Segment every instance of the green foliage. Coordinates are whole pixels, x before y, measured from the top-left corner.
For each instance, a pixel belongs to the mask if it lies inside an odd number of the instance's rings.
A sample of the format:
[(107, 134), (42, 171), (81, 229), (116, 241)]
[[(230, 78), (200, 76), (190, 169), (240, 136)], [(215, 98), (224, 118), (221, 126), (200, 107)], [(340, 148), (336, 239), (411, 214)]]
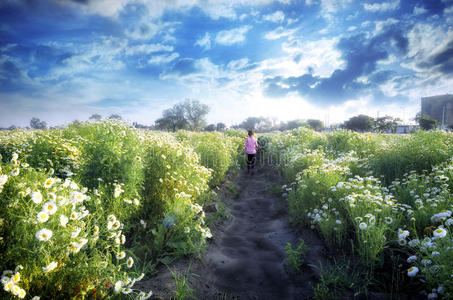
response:
[[(144, 159), (146, 167), (145, 171), (143, 197), (143, 206), (140, 212), (140, 219), (144, 220), (152, 230), (143, 232), (139, 239), (154, 240), (151, 249), (153, 256), (158, 257), (170, 255), (182, 255), (199, 252), (204, 245), (204, 240), (211, 235), (209, 229), (202, 226), (204, 221), (204, 213), (197, 203), (197, 198), (208, 189), (208, 184), (211, 174), (209, 170), (199, 164), (199, 157), (192, 148), (179, 143), (170, 135), (149, 133), (144, 139), (148, 149)], [(163, 222), (168, 215), (174, 215), (175, 223), (166, 226)]]
[(33, 117), (30, 121), (30, 127), (33, 129), (46, 129), (47, 127), (47, 125), (45, 121), (41, 121), (39, 118)]
[(239, 148), (242, 144), (241, 139), (226, 137), (219, 133), (206, 133), (202, 134), (183, 131), (179, 131), (176, 135), (178, 139), (185, 142), (194, 148), (195, 151), (200, 157), (201, 164), (211, 170), (212, 170), (212, 177), (208, 184), (211, 186), (215, 186), (220, 184), (224, 180), (227, 170), (237, 162), (239, 152)]
[[(82, 185), (87, 187), (95, 193), (102, 194), (102, 206), (106, 215), (114, 213), (121, 218), (128, 218), (137, 211), (141, 198), (142, 186), (144, 178), (143, 143), (137, 130), (121, 122), (108, 120), (110, 121), (72, 125), (62, 131), (62, 135), (80, 144), (79, 150), (83, 155), (79, 154), (80, 166), (75, 173), (75, 177)], [(35, 155), (38, 160), (39, 155)]]
[(189, 286), (188, 282), (189, 276), (194, 275), (194, 274), (189, 273), (190, 268), (190, 264), (188, 268), (186, 271), (182, 272), (174, 271), (176, 272), (171, 272), (175, 281), (176, 288), (171, 299), (178, 300), (192, 299), (196, 299), (194, 295), (194, 289)]
[[(278, 154), (287, 158), (278, 162), (288, 182), (282, 187), (288, 194), (290, 221), (299, 226), (310, 227), (320, 233), (328, 244), (356, 258), (359, 265), (366, 269), (375, 280), (385, 282), (391, 281), (393, 285), (386, 292), (399, 293), (405, 288), (416, 286), (409, 277), (415, 276), (426, 282), (425, 288), (433, 293), (449, 295), (453, 288), (448, 280), (448, 271), (451, 267), (451, 236), (453, 198), (451, 192), (453, 187), (452, 134), (443, 132), (420, 132), (410, 135), (384, 135), (361, 134), (345, 131), (324, 134), (320, 137), (313, 136), (310, 131), (300, 130), (271, 136), (267, 149), (269, 156)], [(331, 298), (338, 289), (328, 278), (315, 287), (316, 298)], [(408, 265), (401, 264), (409, 255)], [(391, 273), (386, 266), (389, 262), (392, 266)]]
[(272, 123), (270, 119), (269, 118), (261, 117), (248, 117), (248, 118), (239, 124), (238, 127), (242, 129), (249, 130), (254, 130), (258, 132), (263, 132), (268, 131), (272, 128)]
[(164, 110), (162, 118), (156, 120), (156, 126), (158, 129), (175, 131), (179, 129), (187, 129), (191, 130), (198, 131), (205, 127), (206, 123), (204, 119), (209, 111), (209, 107), (205, 104), (200, 103), (198, 100), (192, 100), (188, 99), (181, 103), (176, 104), (171, 109)]
[(305, 240), (300, 240), (296, 247), (294, 249), (292, 245), (292, 244), (288, 242), (285, 247), (286, 259), (286, 260), (289, 264), (291, 270), (295, 272), (296, 271), (300, 271), (303, 263), (304, 263), (304, 258), (308, 249), (304, 241)]
[(374, 125), (376, 130), (379, 132), (385, 132), (389, 131), (391, 132), (395, 132), (395, 130), (396, 126), (402, 122), (402, 120), (398, 118), (394, 118), (390, 116), (383, 116), (385, 117), (376, 118)]
[(415, 118), (415, 120), (420, 126), (423, 130), (430, 130), (435, 129), (439, 122), (438, 120), (434, 119), (428, 115), (426, 114), (424, 114), (418, 113)]
[[(134, 282), (142, 278), (134, 271), (137, 263), (147, 260), (148, 264), (167, 263), (177, 256), (201, 253), (211, 233), (206, 225), (203, 207), (198, 203), (208, 191), (212, 171), (201, 165), (200, 156), (188, 142), (180, 143), (171, 135), (163, 133), (139, 131), (121, 122), (108, 120), (94, 123), (74, 123), (61, 130), (39, 131), (13, 131), (0, 134), (0, 205), (5, 208), (0, 211), (0, 249), (4, 258), (0, 264), (4, 271), (2, 298), (10, 291), (49, 298), (108, 298), (119, 299), (130, 292), (144, 299), (151, 296), (132, 288)], [(223, 158), (222, 164), (212, 166), (213, 170), (218, 172), (217, 180), (222, 180), (225, 168), (235, 164), (239, 150), (243, 143), (243, 138), (215, 134), (205, 137), (198, 135), (193, 137), (193, 142), (203, 156), (212, 152)], [(39, 241), (34, 234), (45, 227), (53, 233), (48, 241)], [(39, 192), (46, 206), (30, 199)], [(45, 207), (58, 207), (55, 213), (45, 212)], [(209, 152), (220, 144), (223, 148)], [(14, 276), (18, 271), (21, 277), (20, 281)], [(219, 215), (226, 214), (225, 210), (219, 209)], [(39, 214), (43, 218), (41, 222), (36, 220)]]
[(324, 125), (322, 121), (315, 119), (309, 119), (308, 118), (307, 123), (310, 127), (310, 128), (314, 130), (318, 130), (322, 129)]
[(343, 130), (337, 131), (327, 135), (326, 152), (331, 152), (335, 154), (348, 152), (353, 151), (357, 153), (360, 158), (370, 153), (374, 153), (379, 146), (380, 140), (381, 139), (379, 135), (361, 134), (354, 132)]
[[(4, 291), (22, 298), (26, 295), (38, 295), (48, 298), (65, 298), (91, 296), (107, 297), (115, 292), (108, 287), (119, 281), (124, 281), (128, 277), (135, 277), (134, 272), (117, 272), (122, 268), (127, 271), (132, 265), (122, 247), (121, 223), (112, 215), (109, 220), (87, 210), (85, 206), (90, 200), (85, 188), (80, 188), (75, 182), (68, 179), (64, 181), (35, 170), (19, 159), (14, 153), (10, 163), (0, 165), (0, 191), (1, 195), (0, 204), (3, 208), (0, 212), (0, 235), (1, 239), (0, 248), (2, 255), (0, 267), (3, 272), (2, 280)], [(119, 240), (108, 238), (112, 235), (119, 236)], [(119, 254), (122, 259), (115, 259)]]
[(453, 155), (453, 135), (442, 131), (428, 132), (419, 131), (414, 134), (406, 136), (401, 136), (397, 139), (389, 142), (389, 144), (381, 144), (382, 150), (376, 152), (374, 156), (370, 158), (370, 163), (371, 167), (377, 176), (384, 176), (387, 185), (397, 178), (401, 179), (404, 174), (413, 171), (419, 173), (425, 170), (430, 170), (432, 166), (445, 161)]
[(350, 261), (345, 260), (343, 261), (336, 261), (332, 264), (329, 264), (325, 267), (321, 266), (313, 266), (320, 269), (320, 277), (319, 282), (314, 289), (314, 299), (341, 299), (346, 298), (348, 293), (354, 295), (354, 297), (361, 296), (368, 296), (368, 287), (371, 282), (371, 277), (368, 271), (361, 270), (360, 268)]
[(355, 116), (344, 122), (344, 128), (351, 130), (363, 132), (370, 131), (372, 128), (374, 124), (374, 120), (373, 118), (366, 115), (360, 114), (362, 115)]

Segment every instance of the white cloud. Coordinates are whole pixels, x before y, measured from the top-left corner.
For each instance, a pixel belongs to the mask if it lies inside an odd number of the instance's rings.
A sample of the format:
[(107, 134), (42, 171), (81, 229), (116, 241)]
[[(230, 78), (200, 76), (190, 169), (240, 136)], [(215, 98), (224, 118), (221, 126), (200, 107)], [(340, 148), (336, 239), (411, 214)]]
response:
[[(153, 19), (159, 18), (167, 11), (173, 11), (184, 12), (189, 10), (194, 7), (198, 7), (212, 19), (226, 18), (233, 19), (237, 19), (236, 9), (245, 6), (258, 6), (272, 3), (274, 0), (243, 0), (239, 1), (223, 0), (173, 0), (171, 1), (165, 0), (93, 0), (85, 3), (69, 0), (60, 0), (61, 2), (81, 9), (87, 13), (100, 15), (108, 17), (117, 18), (127, 5), (143, 5), (147, 11), (148, 18)], [(281, 1), (287, 2), (290, 0), (282, 0)]]
[(174, 48), (171, 46), (160, 44), (139, 44), (141, 45), (128, 46), (125, 51), (126, 56), (141, 54), (149, 54), (151, 53), (164, 51), (167, 52), (173, 51)]
[(0, 48), (0, 52), (8, 52), (17, 46), (17, 44), (15, 43), (9, 43), (1, 47)]
[(248, 60), (247, 58), (244, 58), (242, 59), (230, 61), (227, 65), (227, 69), (230, 71), (234, 71), (239, 70), (247, 66), (249, 61)]
[(384, 21), (377, 21), (373, 22), (375, 23), (376, 30), (374, 34), (378, 34), (385, 30), (387, 27), (392, 25), (400, 23), (398, 22), (400, 21), (393, 18), (390, 18)]
[(427, 24), (417, 23), (408, 34), (409, 47), (408, 57), (411, 61), (402, 65), (418, 72), (426, 72), (426, 69), (420, 67), (426, 59), (432, 56), (440, 50), (445, 48), (446, 44), (453, 39), (453, 29), (451, 29), (446, 32), (439, 28), (439, 27)]
[(251, 26), (241, 26), (243, 27), (236, 28), (234, 29), (221, 31), (217, 33), (216, 38), (216, 42), (220, 44), (226, 45), (230, 45), (244, 41), (246, 37), (246, 33), (251, 29)]
[(269, 40), (273, 40), (278, 39), (282, 37), (290, 36), (294, 34), (297, 30), (298, 29), (286, 29), (285, 27), (279, 26), (279, 27), (272, 31), (265, 34), (264, 37)]
[(373, 12), (383, 12), (391, 10), (395, 10), (399, 8), (400, 2), (399, 0), (398, 1), (390, 2), (377, 3), (369, 4), (367, 3), (363, 4), (365, 10)]
[(414, 15), (420, 15), (425, 13), (428, 11), (423, 7), (415, 6), (413, 12)]
[[(308, 42), (297, 40), (290, 41), (282, 44), (282, 50), (292, 55), (290, 60), (286, 62), (287, 68), (282, 74), (283, 76), (299, 76), (306, 73), (308, 68), (312, 68), (314, 76), (329, 77), (335, 70), (343, 68), (344, 62), (341, 58), (341, 52), (336, 49), (336, 45), (338, 42), (338, 38), (326, 39), (324, 38), (319, 40)], [(298, 57), (298, 60), (293, 60)], [(288, 73), (288, 75), (283, 74)]]
[(210, 36), (208, 32), (206, 32), (204, 36), (196, 41), (195, 45), (198, 46), (199, 46), (205, 50), (205, 51), (210, 49), (211, 47), (211, 40)]
[(177, 53), (170, 53), (172, 54), (168, 54), (153, 56), (148, 60), (148, 64), (163, 64), (168, 63), (179, 57), (179, 54)]
[[(174, 33), (176, 26), (180, 24), (177, 22), (157, 22), (150, 20), (146, 18), (142, 18), (139, 22), (131, 24), (125, 31), (126, 35), (130, 38), (137, 40), (148, 40), (161, 33), (165, 33), (166, 35)], [(168, 38), (166, 41), (168, 42)]]
[(278, 23), (279, 23), (283, 22), (285, 18), (285, 14), (281, 11), (277, 11), (272, 14), (262, 16), (264, 20), (267, 21)]
[(125, 39), (103, 36), (91, 43), (85, 44), (75, 45), (71, 43), (67, 44), (54, 42), (48, 45), (66, 51), (70, 50), (73, 54), (67, 58), (63, 59), (61, 64), (49, 71), (49, 73), (36, 79), (40, 81), (55, 80), (65, 78), (70, 81), (74, 76), (84, 74), (92, 75), (104, 72), (116, 71), (122, 69), (126, 66), (122, 60), (122, 56), (127, 48), (128, 43)]
[(112, 17), (116, 18), (123, 9), (130, 3), (136, 2), (134, 0), (117, 0), (113, 1), (109, 0), (103, 0), (89, 1), (86, 3), (79, 3), (74, 1), (68, 0), (62, 0), (63, 3), (80, 8), (87, 13), (96, 14), (107, 17)]
[(352, 0), (321, 0), (321, 2), (322, 10), (327, 13), (332, 13), (336, 12), (341, 9), (345, 8), (348, 4), (352, 2)]
[(347, 31), (352, 32), (350, 31), (354, 31), (358, 28), (355, 26), (352, 26), (348, 27)]

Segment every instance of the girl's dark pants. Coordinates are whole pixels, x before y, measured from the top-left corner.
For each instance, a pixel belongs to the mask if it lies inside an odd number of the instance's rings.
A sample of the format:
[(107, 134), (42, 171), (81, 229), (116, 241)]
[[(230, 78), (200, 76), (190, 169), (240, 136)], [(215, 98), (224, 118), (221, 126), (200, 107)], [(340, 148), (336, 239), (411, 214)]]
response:
[(252, 169), (253, 170), (255, 168), (256, 154), (247, 154), (247, 168), (248, 170)]

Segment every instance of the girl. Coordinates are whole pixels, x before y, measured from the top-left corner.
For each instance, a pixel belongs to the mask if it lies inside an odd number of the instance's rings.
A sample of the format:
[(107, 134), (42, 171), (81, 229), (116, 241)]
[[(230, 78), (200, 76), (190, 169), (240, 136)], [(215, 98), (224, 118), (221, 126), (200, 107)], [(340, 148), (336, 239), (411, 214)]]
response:
[(256, 154), (258, 147), (257, 141), (254, 135), (254, 131), (253, 130), (249, 130), (248, 132), (248, 136), (245, 141), (244, 147), (244, 151), (247, 155), (247, 167), (248, 173), (253, 172), (254, 170), (256, 158)]

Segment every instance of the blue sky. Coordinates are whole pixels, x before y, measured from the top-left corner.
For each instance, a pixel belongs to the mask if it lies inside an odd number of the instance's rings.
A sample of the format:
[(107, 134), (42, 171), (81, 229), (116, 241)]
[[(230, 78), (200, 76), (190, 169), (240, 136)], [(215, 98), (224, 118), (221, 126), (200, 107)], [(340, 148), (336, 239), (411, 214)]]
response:
[(453, 0), (399, 1), (306, 0), (171, 0), (42, 0), (38, 1), (2, 0), (0, 4), (0, 128), (12, 125), (27, 126), (32, 117), (37, 117), (51, 125), (64, 124), (74, 120), (87, 120), (94, 112), (102, 115), (119, 114), (127, 121), (150, 125), (168, 108), (186, 99), (197, 99), (211, 107), (207, 120), (211, 123), (223, 122), (229, 125), (239, 123), (249, 116), (265, 116), (277, 121), (316, 118), (329, 124), (341, 122), (360, 113), (376, 116), (391, 115), (409, 121), (420, 108), (420, 97), (453, 93)]

